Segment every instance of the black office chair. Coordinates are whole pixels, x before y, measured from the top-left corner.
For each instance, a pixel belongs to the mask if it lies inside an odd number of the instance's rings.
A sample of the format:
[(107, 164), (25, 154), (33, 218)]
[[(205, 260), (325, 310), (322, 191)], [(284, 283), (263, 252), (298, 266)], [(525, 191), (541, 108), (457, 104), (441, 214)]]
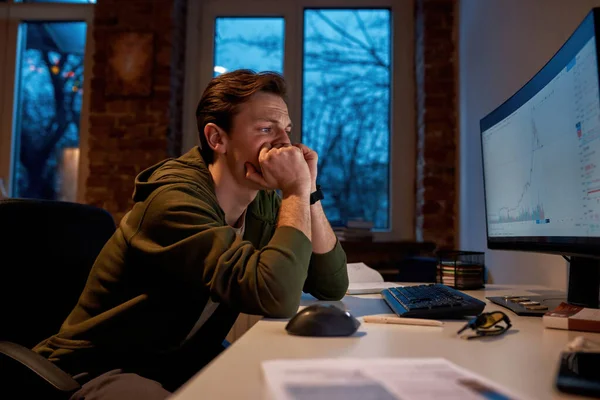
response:
[(79, 383), (66, 373), (30, 349), (45, 338), (57, 333), (63, 321), (76, 304), (95, 259), (116, 228), (113, 218), (106, 210), (89, 205), (58, 201), (23, 199), (0, 199), (0, 274), (0, 371), (0, 399), (6, 393), (20, 393), (19, 397), (32, 398), (67, 398), (80, 387)]

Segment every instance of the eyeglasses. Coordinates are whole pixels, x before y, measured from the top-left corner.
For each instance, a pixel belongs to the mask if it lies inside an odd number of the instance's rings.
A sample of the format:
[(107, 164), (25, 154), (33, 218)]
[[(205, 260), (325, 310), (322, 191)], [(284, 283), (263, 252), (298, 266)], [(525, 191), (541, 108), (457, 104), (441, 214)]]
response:
[[(506, 314), (500, 311), (493, 311), (495, 312), (483, 313), (472, 319), (462, 328), (456, 334), (460, 334), (464, 331), (469, 328), (475, 331), (475, 335), (464, 335), (463, 338), (467, 339), (471, 339), (488, 336), (497, 336), (504, 333), (512, 326), (510, 320)], [(502, 322), (506, 325), (497, 325)]]

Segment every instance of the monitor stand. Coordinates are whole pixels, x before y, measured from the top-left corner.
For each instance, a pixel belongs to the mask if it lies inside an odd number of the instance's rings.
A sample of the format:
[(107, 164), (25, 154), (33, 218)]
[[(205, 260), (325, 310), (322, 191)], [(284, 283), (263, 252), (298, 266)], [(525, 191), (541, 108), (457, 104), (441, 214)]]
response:
[(568, 290), (567, 294), (557, 291), (529, 290), (526, 292), (516, 292), (507, 296), (492, 296), (486, 298), (492, 302), (508, 309), (521, 316), (543, 316), (546, 312), (554, 310), (562, 302), (566, 302), (572, 305), (576, 305), (591, 308), (599, 308), (600, 286), (600, 259), (585, 257), (578, 257), (572, 256), (569, 262), (569, 269)]

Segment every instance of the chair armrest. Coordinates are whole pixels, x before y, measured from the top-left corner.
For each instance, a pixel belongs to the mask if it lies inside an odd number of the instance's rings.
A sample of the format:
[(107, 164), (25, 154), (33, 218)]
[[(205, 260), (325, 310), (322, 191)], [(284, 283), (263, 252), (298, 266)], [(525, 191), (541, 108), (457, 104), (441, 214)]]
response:
[(58, 391), (70, 393), (75, 391), (81, 387), (79, 383), (68, 374), (42, 356), (27, 348), (16, 343), (4, 341), (0, 341), (0, 355), (4, 355), (14, 360), (19, 364), (24, 366), (54, 387)]

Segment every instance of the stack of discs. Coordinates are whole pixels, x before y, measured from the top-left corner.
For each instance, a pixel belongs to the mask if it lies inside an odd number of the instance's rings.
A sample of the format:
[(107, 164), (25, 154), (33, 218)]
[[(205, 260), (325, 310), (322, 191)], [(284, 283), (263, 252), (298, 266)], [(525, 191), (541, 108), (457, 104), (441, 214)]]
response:
[(480, 264), (467, 263), (459, 261), (439, 261), (437, 267), (438, 282), (448, 286), (460, 289), (476, 289), (484, 286), (484, 266)]

